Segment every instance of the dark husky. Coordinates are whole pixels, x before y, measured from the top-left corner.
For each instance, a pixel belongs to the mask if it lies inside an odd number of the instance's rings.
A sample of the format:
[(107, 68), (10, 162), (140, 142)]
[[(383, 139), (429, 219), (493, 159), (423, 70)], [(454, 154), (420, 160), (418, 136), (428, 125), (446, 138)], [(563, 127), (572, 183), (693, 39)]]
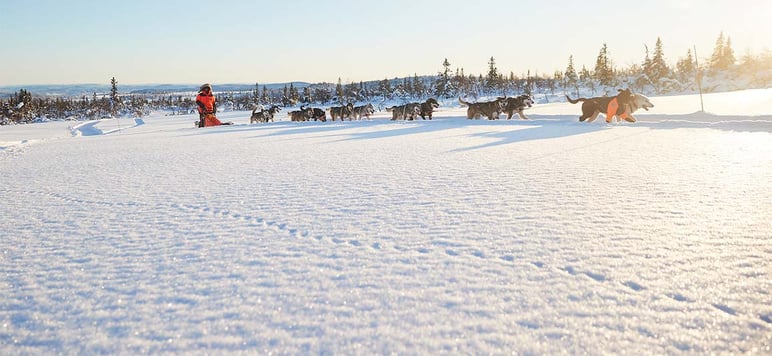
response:
[(508, 114), (507, 120), (511, 119), (515, 112), (518, 114), (521, 119), (528, 119), (524, 114), (524, 109), (532, 107), (534, 101), (530, 95), (526, 94), (523, 94), (516, 97), (511, 97), (506, 99), (506, 103), (503, 112)]
[(487, 116), (489, 120), (493, 120), (498, 119), (506, 104), (506, 97), (498, 97), (495, 101), (476, 103), (465, 102), (460, 96), (459, 98), (460, 104), (468, 106), (467, 117), (469, 119), (477, 118), (481, 115)]

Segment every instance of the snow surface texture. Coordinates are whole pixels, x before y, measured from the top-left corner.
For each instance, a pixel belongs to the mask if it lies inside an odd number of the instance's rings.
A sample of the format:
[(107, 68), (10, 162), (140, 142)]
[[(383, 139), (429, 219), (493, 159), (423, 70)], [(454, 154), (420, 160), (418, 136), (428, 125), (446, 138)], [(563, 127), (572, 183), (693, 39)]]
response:
[(281, 122), (249, 125), (247, 111), (219, 114), (237, 125), (197, 129), (192, 116), (110, 120), (80, 124), (62, 122), (0, 127), (0, 354), (57, 354), (204, 352), (384, 354), (489, 353), (772, 353), (772, 89), (706, 95), (706, 113), (700, 113), (697, 96), (651, 98), (657, 108), (638, 113), (639, 123), (578, 123), (579, 106), (565, 103), (540, 104), (526, 112), (532, 120), (465, 120), (465, 108), (442, 106), (433, 121), (388, 121), (382, 111), (372, 121), (294, 123), (280, 113)]

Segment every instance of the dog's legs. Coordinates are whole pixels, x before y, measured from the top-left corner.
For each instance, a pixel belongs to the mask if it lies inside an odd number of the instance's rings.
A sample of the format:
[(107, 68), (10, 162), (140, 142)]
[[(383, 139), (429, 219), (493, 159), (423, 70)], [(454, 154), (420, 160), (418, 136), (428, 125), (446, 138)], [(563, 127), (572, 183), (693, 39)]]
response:
[(593, 122), (599, 116), (600, 112), (599, 111), (595, 111), (587, 120), (587, 122)]
[(528, 120), (529, 118), (525, 116), (523, 112), (521, 111), (519, 111), (518, 114), (520, 118), (524, 120)]
[(629, 122), (635, 122), (637, 121), (635, 117), (633, 116), (631, 111), (630, 110), (630, 106), (626, 104), (624, 113), (621, 116), (623, 119)]

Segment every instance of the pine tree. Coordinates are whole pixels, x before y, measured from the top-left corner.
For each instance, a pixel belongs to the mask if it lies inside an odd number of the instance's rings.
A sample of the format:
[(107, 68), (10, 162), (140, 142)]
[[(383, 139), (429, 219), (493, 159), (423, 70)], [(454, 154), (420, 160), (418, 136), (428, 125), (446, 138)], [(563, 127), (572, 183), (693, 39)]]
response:
[(662, 79), (669, 77), (670, 70), (665, 61), (663, 47), (661, 39), (658, 37), (655, 47), (654, 55), (651, 60), (650, 67), (650, 77), (654, 82), (658, 82)]
[(464, 73), (464, 68), (457, 68), (455, 75), (451, 82), (457, 93), (462, 93), (468, 91), (468, 80)]
[(253, 91), (253, 96), (252, 101), (253, 99), (253, 104), (256, 106), (260, 104), (260, 97), (259, 92), (260, 94), (259, 85), (256, 81), (255, 86), (255, 87)]
[(651, 69), (652, 65), (652, 61), (650, 57), (649, 52), (648, 45), (644, 44), (645, 52), (645, 56), (644, 61), (642, 65), (642, 71), (644, 75), (648, 78), (650, 78), (652, 74)]
[(110, 103), (110, 112), (113, 117), (115, 117), (119, 108), (118, 95), (117, 84), (117, 80), (113, 76), (111, 80)]
[(691, 49), (688, 49), (686, 57), (682, 58), (677, 62), (676, 67), (680, 80), (684, 81), (692, 77), (695, 73), (696, 68), (694, 58)]
[(365, 98), (369, 98), (369, 94), (367, 88), (362, 80), (361, 82), (360, 80), (359, 87), (359, 92), (361, 96)]
[(268, 91), (267, 86), (264, 85), (262, 90), (261, 101), (263, 103), (267, 104), (271, 104), (270, 95)]
[(595, 91), (595, 82), (593, 79), (593, 73), (589, 70), (583, 64), (582, 68), (579, 73), (579, 82), (580, 86), (585, 86), (589, 88), (594, 95)]
[(489, 69), (486, 79), (485, 83), (488, 90), (494, 90), (498, 88), (500, 84), (500, 78), (494, 57), (491, 57), (488, 63)]
[(570, 55), (569, 62), (564, 74), (565, 82), (567, 87), (575, 88), (576, 92), (576, 95), (578, 95), (578, 86), (579, 78), (576, 71), (574, 67), (573, 59), (573, 55)]
[(560, 70), (556, 70), (553, 74), (552, 80), (549, 82), (549, 86), (552, 94), (554, 95), (554, 92), (556, 84), (558, 84), (564, 88), (565, 88), (564, 81), (565, 83), (563, 74)]
[(451, 65), (447, 58), (445, 58), (442, 64), (443, 68), (443, 71), (438, 73), (438, 78), (435, 84), (435, 95), (438, 97), (447, 98), (454, 94), (451, 93), (450, 67)]
[(404, 79), (403, 77), (403, 86), (405, 93), (409, 95), (410, 96), (415, 96), (414, 88), (413, 88), (411, 79), (409, 77), (405, 77)]
[(596, 60), (595, 71), (595, 78), (601, 85), (605, 86), (609, 86), (613, 85), (614, 77), (613, 71), (613, 67), (609, 58), (608, 57), (608, 50), (607, 45), (605, 42), (602, 47)]
[(528, 70), (526, 75), (525, 78), (526, 78), (525, 85), (523, 89), (525, 93), (525, 94), (532, 95), (533, 89), (533, 79), (532, 79), (530, 70)]
[(292, 105), (296, 105), (300, 99), (300, 95), (297, 89), (297, 88), (294, 87), (293, 83), (290, 83), (289, 91), (289, 95), (288, 97), (291, 104)]
[(335, 91), (339, 103), (343, 104), (344, 102), (344, 91), (343, 86), (341, 82), (341, 78), (339, 76), (337, 83)]
[(378, 90), (380, 91), (382, 96), (386, 99), (390, 99), (392, 96), (392, 90), (390, 82), (388, 79), (384, 78), (379, 84)]
[(716, 72), (726, 69), (724, 66), (724, 59), (723, 61), (725, 51), (724, 48), (724, 37), (723, 32), (720, 32), (719, 36), (716, 42), (713, 53), (710, 60), (710, 67), (711, 71)]
[(423, 96), (425, 91), (425, 87), (423, 81), (421, 81), (417, 75), (417, 73), (414, 73), (412, 86), (416, 94), (416, 96), (421, 97)]
[(736, 59), (733, 50), (731, 46), (731, 37), (727, 36), (726, 44), (723, 49), (722, 58), (723, 66), (727, 69), (734, 65), (736, 63)]

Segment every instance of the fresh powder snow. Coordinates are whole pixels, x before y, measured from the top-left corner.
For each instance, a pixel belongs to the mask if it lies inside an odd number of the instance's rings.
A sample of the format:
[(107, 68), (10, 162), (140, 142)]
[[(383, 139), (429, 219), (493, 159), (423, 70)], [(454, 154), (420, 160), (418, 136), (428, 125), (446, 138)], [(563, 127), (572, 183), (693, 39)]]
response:
[(218, 117), (235, 125), (194, 129), (195, 115), (113, 119), (88, 122), (55, 122), (0, 127), (0, 354), (157, 354), (162, 353), (399, 354), (575, 354), (772, 353), (772, 88), (705, 95), (705, 113), (697, 95), (652, 97), (653, 110), (636, 112), (637, 123), (578, 122), (580, 104), (540, 103), (525, 112), (531, 120), (466, 120), (466, 110), (453, 100), (444, 101), (432, 121), (389, 121), (390, 113), (379, 111), (371, 121), (289, 123), (285, 108), (274, 123), (249, 125), (249, 112), (221, 112)]

